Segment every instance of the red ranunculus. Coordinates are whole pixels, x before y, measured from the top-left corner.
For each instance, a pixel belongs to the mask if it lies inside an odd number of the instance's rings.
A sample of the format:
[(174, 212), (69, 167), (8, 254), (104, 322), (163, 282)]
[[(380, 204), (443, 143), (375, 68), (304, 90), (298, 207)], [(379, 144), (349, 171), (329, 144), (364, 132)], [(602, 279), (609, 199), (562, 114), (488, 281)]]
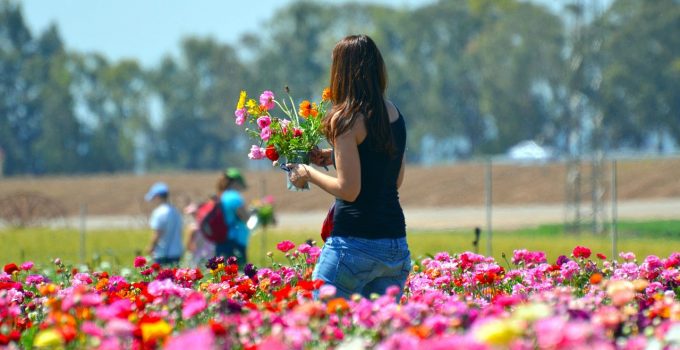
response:
[(19, 270), (18, 266), (14, 263), (9, 263), (4, 266), (4, 272), (11, 275), (14, 272)]
[(265, 155), (269, 160), (274, 161), (278, 160), (279, 159), (279, 155), (276, 149), (273, 145), (270, 145), (266, 147), (265, 151)]
[(605, 255), (601, 253), (597, 253), (596, 255), (599, 259), (604, 260), (608, 259), (607, 258), (606, 255)]
[(588, 248), (580, 246), (576, 246), (572, 252), (575, 258), (583, 258), (588, 259), (591, 255), (591, 250)]

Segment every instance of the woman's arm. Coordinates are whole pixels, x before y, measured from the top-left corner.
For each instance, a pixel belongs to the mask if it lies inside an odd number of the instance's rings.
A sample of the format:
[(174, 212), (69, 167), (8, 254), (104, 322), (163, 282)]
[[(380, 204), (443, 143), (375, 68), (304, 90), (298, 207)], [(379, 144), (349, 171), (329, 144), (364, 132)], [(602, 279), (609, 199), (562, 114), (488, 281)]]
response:
[(318, 186), (331, 195), (350, 202), (356, 200), (361, 190), (361, 169), (358, 148), (359, 141), (357, 135), (363, 133), (365, 138), (365, 128), (363, 125), (363, 120), (357, 120), (356, 125), (351, 130), (336, 138), (334, 151), (337, 177), (332, 177), (317, 170), (310, 166), (300, 164), (292, 165), (291, 170), (291, 182), (298, 187), (301, 187), (307, 181), (308, 181)]

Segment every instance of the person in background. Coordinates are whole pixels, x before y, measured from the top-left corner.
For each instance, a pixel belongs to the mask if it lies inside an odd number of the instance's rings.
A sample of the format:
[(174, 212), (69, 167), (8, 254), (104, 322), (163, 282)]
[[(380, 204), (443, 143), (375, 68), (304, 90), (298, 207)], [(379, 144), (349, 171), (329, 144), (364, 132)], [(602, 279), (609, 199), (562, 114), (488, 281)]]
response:
[(184, 208), (184, 213), (194, 219), (192, 221), (188, 226), (189, 236), (187, 244), (187, 249), (191, 256), (190, 257), (191, 267), (202, 266), (209, 259), (215, 256), (215, 244), (207, 239), (202, 233), (196, 219), (195, 213), (196, 214), (198, 207), (194, 202)]
[(154, 261), (162, 265), (174, 265), (178, 264), (183, 253), (182, 234), (182, 218), (178, 210), (169, 203), (169, 190), (167, 184), (160, 182), (154, 183), (144, 197), (147, 202), (153, 202), (157, 205), (150, 217), (149, 223), (152, 230), (153, 230), (151, 242), (147, 250), (148, 254), (153, 257)]
[(324, 132), (333, 150), (315, 150), (311, 161), (319, 166), (336, 165), (337, 176), (330, 176), (305, 164), (288, 164), (290, 181), (297, 187), (303, 187), (309, 181), (336, 198), (332, 227), (312, 276), (336, 287), (337, 296), (348, 298), (355, 292), (369, 298), (372, 293), (383, 294), (391, 287), (403, 288), (411, 268), (410, 253), (406, 239), (405, 220), (398, 193), (404, 177), (404, 156), (406, 141), (405, 120), (394, 104), (385, 98), (387, 82), (386, 70), (382, 56), (372, 39), (365, 35), (354, 35), (343, 38), (333, 49), (330, 79), (331, 100), (333, 107), (322, 122)]
[(217, 183), (217, 188), (224, 215), (225, 221), (229, 229), (228, 238), (225, 242), (216, 245), (216, 256), (220, 256), (228, 258), (233, 256), (237, 258), (239, 266), (243, 267), (247, 261), (247, 248), (250, 232), (246, 224), (249, 217), (245, 201), (241, 193), (246, 188), (246, 184), (240, 171), (236, 168), (227, 168), (221, 175)]

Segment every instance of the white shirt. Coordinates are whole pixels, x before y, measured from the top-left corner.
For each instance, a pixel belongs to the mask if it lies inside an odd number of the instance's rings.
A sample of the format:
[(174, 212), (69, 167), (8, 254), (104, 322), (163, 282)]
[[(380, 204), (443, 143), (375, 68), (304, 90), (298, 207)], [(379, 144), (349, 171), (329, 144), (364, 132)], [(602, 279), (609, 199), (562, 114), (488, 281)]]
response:
[(181, 257), (183, 252), (182, 235), (182, 219), (177, 209), (167, 203), (163, 203), (156, 208), (152, 213), (149, 222), (152, 229), (159, 232), (159, 239), (153, 253), (153, 258), (177, 258)]

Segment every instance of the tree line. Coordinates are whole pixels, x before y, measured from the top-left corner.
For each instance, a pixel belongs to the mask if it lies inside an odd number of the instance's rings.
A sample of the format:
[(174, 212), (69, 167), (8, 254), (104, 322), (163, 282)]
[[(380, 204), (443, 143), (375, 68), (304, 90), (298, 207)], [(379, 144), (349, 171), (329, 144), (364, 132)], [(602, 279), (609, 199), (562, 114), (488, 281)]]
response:
[(376, 40), (385, 58), (389, 74), (388, 95), (407, 117), (409, 161), (462, 159), (500, 153), (520, 141), (530, 139), (554, 148), (562, 155), (571, 156), (601, 149), (639, 148), (666, 139), (680, 140), (680, 2), (673, 0), (614, 0), (607, 8), (597, 8), (598, 1), (563, 1), (559, 12), (536, 3), (516, 0), (482, 0), (440, 1), (408, 10), (373, 4), (324, 4), (312, 1), (297, 1), (272, 15), (267, 30), (257, 34), (246, 34), (236, 43), (225, 43), (203, 37), (187, 37), (180, 42), (179, 55), (166, 57), (149, 69), (132, 59), (113, 61), (100, 54), (67, 51), (56, 24), (39, 33), (33, 33), (25, 22), (20, 2), (4, 0), (0, 1), (0, 148), (4, 155), (4, 174), (63, 174), (178, 169), (218, 169), (228, 165), (245, 166), (249, 144), (233, 121), (233, 111), (241, 88), (254, 95), (268, 88), (281, 96), (286, 85), (296, 99), (317, 98), (328, 83), (331, 47), (347, 33), (367, 33)]

